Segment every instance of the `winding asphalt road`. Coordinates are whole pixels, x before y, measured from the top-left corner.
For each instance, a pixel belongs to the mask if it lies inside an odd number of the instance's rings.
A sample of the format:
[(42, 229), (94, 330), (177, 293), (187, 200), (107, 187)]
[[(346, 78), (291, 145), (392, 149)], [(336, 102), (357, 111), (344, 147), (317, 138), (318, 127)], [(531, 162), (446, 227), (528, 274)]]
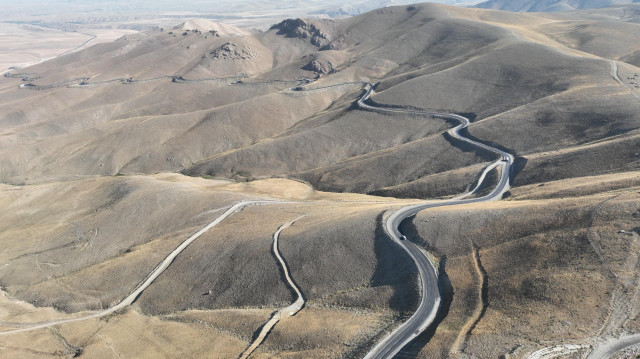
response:
[[(378, 358), (391, 358), (400, 351), (403, 347), (429, 327), (435, 318), (440, 304), (440, 295), (436, 268), (429, 258), (421, 250), (402, 235), (398, 228), (402, 221), (424, 209), (498, 200), (509, 188), (510, 173), (514, 158), (511, 154), (498, 149), (472, 140), (462, 136), (459, 131), (467, 127), (471, 121), (460, 115), (407, 109), (387, 108), (374, 106), (364, 103), (372, 94), (375, 86), (369, 82), (367, 90), (357, 103), (361, 108), (378, 112), (410, 114), (457, 120), (460, 124), (448, 131), (451, 136), (459, 140), (494, 153), (502, 157), (484, 170), (475, 188), (471, 192), (453, 199), (408, 206), (400, 209), (390, 215), (385, 224), (386, 231), (411, 257), (417, 265), (421, 279), (422, 297), (418, 309), (410, 318), (381, 341), (366, 355), (365, 359)], [(237, 203), (208, 225), (186, 240), (163, 260), (131, 294), (113, 307), (81, 317), (57, 320), (40, 323), (22, 324), (16, 329), (0, 332), (3, 335), (33, 330), (60, 324), (75, 322), (107, 315), (132, 304), (141, 293), (155, 281), (181, 252), (191, 243), (204, 233), (228, 217), (247, 206), (263, 204), (284, 203), (272, 201), (246, 201)], [(487, 195), (478, 198), (466, 199), (462, 198), (476, 192), (480, 187), (488, 172), (497, 167), (501, 167), (501, 177), (496, 187)], [(278, 312), (279, 316), (284, 314), (293, 315), (301, 308), (304, 302), (302, 295), (289, 278), (287, 268), (283, 265), (287, 279), (298, 294), (297, 300), (291, 305)], [(274, 246), (277, 250), (277, 238), (279, 233), (295, 220), (280, 228), (274, 235)], [(276, 254), (281, 262), (283, 261), (276, 250)]]
[[(459, 131), (467, 127), (470, 122), (467, 118), (459, 115), (407, 109), (387, 108), (369, 105), (365, 102), (371, 95), (376, 85), (369, 84), (366, 92), (357, 102), (361, 108), (379, 112), (411, 114), (427, 116), (444, 119), (453, 119), (459, 121), (459, 125), (448, 131), (452, 137), (499, 155), (501, 159), (489, 166), (491, 169), (501, 166), (501, 177), (496, 187), (488, 194), (482, 197), (469, 199), (456, 198), (448, 200), (408, 206), (400, 209), (391, 214), (386, 221), (385, 229), (392, 239), (406, 251), (415, 262), (419, 270), (422, 293), (421, 300), (417, 310), (409, 319), (397, 328), (381, 341), (366, 355), (364, 359), (381, 359), (392, 358), (405, 346), (428, 328), (436, 317), (441, 301), (436, 268), (432, 261), (415, 245), (411, 242), (398, 230), (402, 221), (426, 209), (431, 208), (483, 202), (501, 199), (503, 194), (510, 188), (509, 182), (511, 170), (514, 159), (513, 155), (501, 150), (472, 140), (460, 135)], [(476, 192), (489, 170), (485, 170), (480, 178), (477, 187), (471, 192)]]

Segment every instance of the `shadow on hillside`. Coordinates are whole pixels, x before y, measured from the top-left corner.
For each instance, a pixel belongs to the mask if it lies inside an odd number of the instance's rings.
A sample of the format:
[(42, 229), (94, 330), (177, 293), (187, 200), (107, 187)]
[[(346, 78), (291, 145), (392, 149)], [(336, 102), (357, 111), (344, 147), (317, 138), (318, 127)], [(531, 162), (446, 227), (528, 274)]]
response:
[[(464, 152), (473, 152), (484, 161), (495, 161), (499, 156), (494, 153), (466, 142), (453, 137), (447, 132), (443, 132), (443, 136), (448, 143)], [(464, 131), (460, 131), (461, 133)]]
[[(517, 151), (494, 142), (480, 139), (470, 134), (467, 127), (458, 132), (463, 136), (474, 141), (496, 148), (513, 155), (514, 157), (514, 162), (512, 167), (512, 171), (510, 175), (510, 183), (513, 184), (516, 177), (520, 174), (527, 164), (527, 158), (517, 155)], [(494, 153), (474, 146), (463, 141), (461, 141), (451, 137), (448, 133), (444, 133), (445, 139), (453, 145), (461, 149), (466, 152), (469, 151), (476, 151), (478, 155), (487, 161), (494, 161), (500, 157)]]
[[(419, 303), (420, 297), (418, 282), (418, 269), (409, 255), (387, 235), (384, 229), (384, 210), (376, 218), (376, 226), (374, 240), (374, 249), (377, 260), (377, 265), (370, 281), (371, 287), (390, 286), (393, 290), (393, 294), (389, 301), (389, 307), (396, 312), (396, 320), (403, 320), (413, 314)], [(347, 359), (362, 358), (381, 340), (387, 335), (384, 331), (373, 338), (358, 346), (343, 358)], [(385, 330), (391, 328), (379, 328)]]
[[(413, 222), (416, 216), (412, 216), (401, 223), (400, 230), (411, 242), (431, 252), (439, 258), (438, 278), (439, 282), (438, 284), (441, 298), (441, 303), (435, 319), (429, 328), (400, 351), (396, 357), (409, 358), (416, 358), (421, 350), (427, 345), (434, 335), (437, 328), (443, 320), (447, 317), (454, 294), (454, 290), (449, 278), (445, 270), (447, 261), (446, 255), (441, 255), (433, 251), (426, 240), (421, 236)], [(441, 357), (446, 357), (449, 353), (441, 353)]]
[(385, 286), (391, 286), (393, 289), (393, 295), (390, 300), (389, 305), (392, 310), (402, 313), (405, 312), (412, 312), (416, 309), (420, 299), (416, 279), (417, 281), (418, 271), (416, 265), (407, 253), (388, 236), (384, 229), (383, 215), (384, 211), (376, 217), (376, 226), (374, 244), (374, 249), (377, 260), (377, 265), (371, 280), (372, 287)]
[[(375, 246), (375, 252), (378, 259), (378, 264), (371, 281), (373, 286), (389, 285), (393, 287), (394, 294), (389, 303), (392, 309), (404, 315), (404, 320), (408, 319), (417, 308), (421, 296), (418, 291), (417, 280), (418, 271), (415, 264), (407, 253), (398, 245), (389, 238), (384, 229), (383, 212), (376, 217)], [(447, 259), (444, 255), (440, 260), (438, 271), (439, 275), (439, 289), (441, 298), (441, 304), (436, 317), (432, 325), (411, 343), (401, 350), (398, 356), (411, 358), (415, 358), (422, 348), (426, 346), (435, 333), (436, 328), (447, 316), (453, 296), (453, 288), (445, 270)], [(402, 222), (399, 230), (404, 234), (414, 243), (426, 249), (425, 240), (421, 237), (413, 223), (414, 216)], [(363, 356), (374, 345), (385, 336), (381, 336), (366, 345), (356, 349), (349, 357)]]
[[(297, 300), (298, 296), (296, 290), (289, 285), (288, 280), (285, 274), (285, 270), (282, 266), (274, 250), (272, 245), (270, 253), (278, 268), (281, 283), (283, 283), (286, 287), (289, 292), (291, 297), (289, 303), (284, 305), (290, 304)], [(292, 275), (289, 279), (292, 281), (295, 286), (299, 289), (302, 294), (303, 298), (307, 298), (306, 297), (302, 289), (295, 280)], [(287, 267), (289, 268), (289, 264), (284, 256), (282, 259)], [(307, 305), (305, 304), (303, 307)]]

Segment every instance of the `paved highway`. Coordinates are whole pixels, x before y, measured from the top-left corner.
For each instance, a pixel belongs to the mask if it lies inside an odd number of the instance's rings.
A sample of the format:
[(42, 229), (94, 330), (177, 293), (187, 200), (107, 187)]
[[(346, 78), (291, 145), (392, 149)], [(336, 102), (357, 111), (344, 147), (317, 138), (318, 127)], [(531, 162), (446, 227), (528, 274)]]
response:
[[(398, 227), (403, 220), (425, 209), (436, 207), (458, 205), (500, 199), (508, 189), (513, 156), (506, 152), (461, 136), (459, 132), (470, 124), (468, 119), (459, 115), (407, 109), (385, 108), (369, 105), (365, 103), (374, 90), (374, 85), (369, 83), (366, 93), (358, 100), (358, 105), (362, 108), (379, 112), (412, 114), (437, 118), (458, 120), (460, 124), (449, 131), (450, 136), (499, 155), (500, 159), (485, 169), (480, 177), (477, 185), (471, 192), (453, 199), (408, 206), (400, 209), (390, 215), (385, 224), (385, 229), (392, 239), (402, 247), (416, 263), (419, 271), (422, 291), (421, 301), (417, 310), (409, 319), (386, 337), (371, 350), (365, 358), (391, 358), (407, 344), (425, 330), (435, 319), (440, 303), (437, 272), (435, 266), (423, 252), (400, 233)], [(116, 305), (108, 309), (80, 317), (37, 323), (16, 325), (17, 329), (0, 332), (0, 335), (22, 332), (67, 323), (105, 316), (129, 305), (159, 276), (186, 247), (201, 235), (228, 217), (247, 206), (264, 204), (285, 203), (272, 201), (243, 201), (234, 205), (208, 225), (186, 240), (163, 260), (132, 293)], [(477, 192), (490, 169), (501, 167), (501, 176), (498, 184), (491, 193), (480, 198), (464, 199), (462, 198)], [(304, 300), (300, 292), (290, 279), (286, 265), (282, 264), (288, 281), (299, 296), (295, 302), (277, 313), (278, 318), (285, 314), (293, 315), (303, 306)], [(274, 236), (274, 250), (280, 262), (284, 263), (277, 250), (277, 239), (280, 232), (292, 224), (295, 220), (282, 226)]]
[[(366, 93), (358, 100), (358, 104), (361, 108), (378, 112), (412, 114), (421, 115), (444, 119), (453, 119), (459, 121), (459, 125), (448, 131), (452, 137), (497, 154), (501, 158), (487, 168), (501, 167), (501, 177), (496, 187), (489, 194), (482, 197), (469, 199), (456, 198), (452, 199), (408, 206), (400, 209), (391, 214), (385, 224), (385, 229), (392, 239), (406, 251), (417, 265), (420, 275), (422, 294), (420, 303), (415, 313), (405, 322), (397, 328), (381, 341), (366, 355), (364, 359), (384, 359), (394, 357), (401, 349), (427, 329), (436, 317), (441, 300), (438, 283), (437, 271), (434, 265), (424, 252), (411, 242), (398, 230), (401, 222), (423, 210), (431, 208), (467, 204), (501, 199), (503, 194), (509, 189), (510, 174), (514, 159), (513, 155), (496, 148), (469, 139), (460, 135), (459, 131), (467, 127), (470, 122), (467, 118), (458, 115), (416, 110), (378, 107), (364, 103), (371, 95), (376, 85), (369, 84)], [(471, 193), (476, 192), (489, 170), (485, 170), (480, 178), (477, 186)]]

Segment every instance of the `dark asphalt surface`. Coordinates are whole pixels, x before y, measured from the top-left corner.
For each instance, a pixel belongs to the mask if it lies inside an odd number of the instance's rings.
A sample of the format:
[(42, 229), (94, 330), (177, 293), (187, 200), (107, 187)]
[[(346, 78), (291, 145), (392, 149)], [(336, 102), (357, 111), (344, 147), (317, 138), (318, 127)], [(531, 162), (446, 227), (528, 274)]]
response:
[(470, 121), (465, 117), (458, 115), (425, 111), (375, 107), (365, 103), (373, 91), (375, 85), (369, 84), (368, 90), (358, 101), (358, 105), (362, 108), (375, 111), (394, 113), (405, 113), (428, 116), (444, 119), (455, 119), (461, 124), (448, 131), (451, 136), (460, 140), (500, 155), (502, 159), (501, 164), (501, 177), (499, 182), (492, 192), (482, 197), (469, 199), (454, 199), (438, 201), (404, 207), (394, 212), (386, 221), (385, 228), (390, 237), (408, 253), (417, 265), (420, 276), (422, 293), (421, 301), (417, 310), (410, 318), (381, 341), (366, 355), (365, 359), (380, 359), (393, 358), (401, 349), (427, 329), (435, 318), (441, 301), (436, 268), (429, 258), (418, 247), (408, 240), (403, 240), (404, 236), (399, 231), (399, 227), (402, 221), (425, 209), (497, 200), (501, 199), (503, 194), (509, 189), (509, 182), (511, 169), (514, 159), (513, 155), (496, 148), (474, 141), (460, 135), (459, 131), (469, 125)]

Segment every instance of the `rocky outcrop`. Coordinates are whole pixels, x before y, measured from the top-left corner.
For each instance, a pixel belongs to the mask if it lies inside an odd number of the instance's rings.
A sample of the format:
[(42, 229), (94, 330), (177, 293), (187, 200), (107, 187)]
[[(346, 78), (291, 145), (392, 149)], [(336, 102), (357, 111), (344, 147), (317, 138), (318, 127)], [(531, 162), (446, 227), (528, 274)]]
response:
[(272, 26), (270, 29), (278, 30), (276, 34), (294, 38), (308, 39), (310, 43), (318, 47), (322, 48), (330, 44), (332, 36), (331, 35), (332, 29), (336, 24), (332, 21), (327, 20), (323, 21), (319, 21), (298, 19), (287, 19), (278, 24)]
[(333, 73), (335, 70), (332, 63), (328, 61), (324, 61), (314, 60), (309, 63), (303, 67), (303, 70), (312, 71), (317, 74), (326, 74)]
[(209, 53), (213, 59), (232, 60), (242, 60), (251, 59), (255, 58), (256, 54), (250, 48), (245, 45), (240, 46), (232, 42), (227, 42)]
[(347, 46), (347, 42), (344, 37), (341, 37), (341, 38), (334, 40), (328, 44), (322, 47), (321, 50), (342, 50), (346, 48)]

